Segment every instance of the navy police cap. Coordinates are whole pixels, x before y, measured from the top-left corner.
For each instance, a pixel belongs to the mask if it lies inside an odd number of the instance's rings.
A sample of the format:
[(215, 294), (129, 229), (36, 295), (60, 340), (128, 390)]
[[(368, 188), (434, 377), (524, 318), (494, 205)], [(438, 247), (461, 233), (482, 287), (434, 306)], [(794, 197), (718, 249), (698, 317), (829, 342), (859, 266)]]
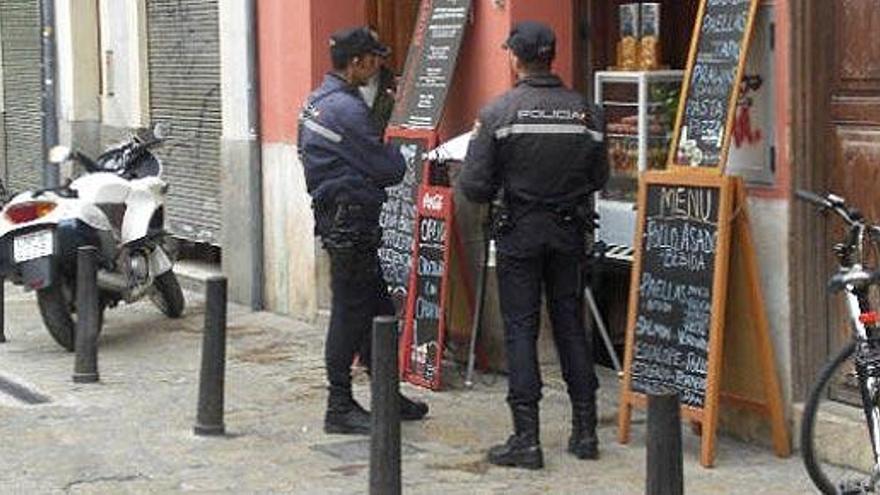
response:
[(515, 25), (503, 47), (512, 51), (517, 57), (526, 62), (552, 60), (555, 55), (556, 38), (552, 29), (545, 24), (535, 21), (524, 21)]
[(330, 41), (331, 51), (335, 54), (345, 55), (348, 59), (370, 53), (378, 55), (386, 58), (391, 52), (390, 48), (380, 42), (377, 33), (366, 27), (355, 27), (338, 31), (331, 36)]

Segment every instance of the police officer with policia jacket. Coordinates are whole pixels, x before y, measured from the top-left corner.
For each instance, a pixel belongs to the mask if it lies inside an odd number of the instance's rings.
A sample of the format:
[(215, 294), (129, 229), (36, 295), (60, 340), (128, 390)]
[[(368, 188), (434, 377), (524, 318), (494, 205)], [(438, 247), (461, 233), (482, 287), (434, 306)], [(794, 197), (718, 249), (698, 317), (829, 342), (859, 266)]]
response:
[[(325, 433), (368, 434), (370, 430), (370, 415), (352, 398), (351, 367), (355, 355), (359, 353), (361, 362), (369, 366), (372, 320), (375, 315), (394, 315), (394, 308), (381, 273), (377, 252), (381, 239), (379, 215), (383, 202), (387, 199), (385, 188), (399, 183), (404, 176), (405, 162), (399, 151), (385, 145), (359, 89), (378, 71), (382, 60), (391, 50), (379, 42), (375, 33), (366, 28), (352, 28), (335, 33), (329, 40), (333, 69), (325, 78), (321, 86), (308, 97), (300, 118), (298, 143), (304, 168), (307, 188), (313, 200), (316, 233), (330, 257), (332, 301), (331, 314), (325, 349), (329, 394), (325, 423)], [(401, 418), (405, 420), (420, 420), (428, 413), (428, 405), (400, 396)]]
[(467, 199), (487, 204), (502, 190), (502, 207), (493, 220), (497, 251), (497, 274), (509, 373), (508, 403), (512, 411), (514, 431), (506, 443), (489, 449), (488, 461), (497, 465), (537, 469), (544, 467), (539, 437), (539, 403), (542, 388), (536, 346), (539, 330), (542, 287), (546, 297), (556, 346), (572, 405), (572, 430), (567, 450), (580, 459), (598, 459), (596, 392), (598, 384), (594, 369), (591, 339), (587, 339), (581, 315), (581, 271), (585, 258), (585, 237), (593, 227), (589, 195), (603, 186), (609, 177), (602, 133), (602, 118), (581, 95), (564, 87), (562, 81), (549, 71), (555, 55), (555, 34), (546, 24), (525, 21), (515, 26), (504, 46), (518, 79), (515, 87), (482, 110), (472, 136), (459, 184)]

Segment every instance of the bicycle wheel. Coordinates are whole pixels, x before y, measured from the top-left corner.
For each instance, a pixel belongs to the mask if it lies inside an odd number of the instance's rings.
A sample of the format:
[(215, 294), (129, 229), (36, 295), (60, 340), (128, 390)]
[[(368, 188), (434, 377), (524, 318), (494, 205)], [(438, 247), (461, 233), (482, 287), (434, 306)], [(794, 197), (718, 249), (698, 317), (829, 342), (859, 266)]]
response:
[[(854, 364), (852, 358), (856, 342), (850, 342), (840, 350), (834, 358), (824, 366), (811, 392), (804, 411), (801, 429), (801, 448), (804, 464), (815, 485), (825, 494), (863, 493), (867, 491), (874, 491), (876, 479), (872, 476), (874, 457), (863, 411), (859, 408), (839, 403), (830, 398), (829, 387), (837, 378), (847, 376), (854, 377)], [(860, 431), (852, 425), (861, 425)]]

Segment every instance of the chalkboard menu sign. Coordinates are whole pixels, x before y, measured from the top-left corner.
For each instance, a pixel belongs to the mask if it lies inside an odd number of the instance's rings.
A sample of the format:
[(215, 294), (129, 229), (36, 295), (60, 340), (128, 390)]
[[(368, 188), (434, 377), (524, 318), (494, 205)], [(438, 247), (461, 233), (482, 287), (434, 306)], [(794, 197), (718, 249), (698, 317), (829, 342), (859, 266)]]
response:
[(383, 230), (382, 244), (378, 253), (385, 280), (389, 287), (390, 293), (398, 308), (402, 307), (406, 298), (412, 259), (414, 240), (413, 230), (416, 219), (416, 199), (423, 172), (422, 154), (431, 146), (430, 140), (424, 137), (408, 137), (391, 135), (388, 142), (399, 148), (406, 161), (407, 169), (402, 183), (387, 190), (388, 198), (380, 214), (380, 225)]
[(759, 0), (702, 0), (699, 19), (697, 20), (685, 84), (686, 90), (682, 95), (683, 111), (679, 113), (677, 132), (677, 150), (674, 156), (674, 164), (687, 166), (716, 167), (725, 163), (734, 109), (748, 46), (751, 29)]
[(418, 253), (415, 289), (415, 310), (413, 316), (413, 341), (415, 349), (411, 356), (413, 360), (412, 370), (427, 382), (432, 382), (436, 372), (436, 366), (440, 341), (439, 334), (442, 306), (441, 301), (443, 277), (445, 273), (446, 225), (444, 219), (425, 217), (420, 219), (418, 227)]
[(410, 382), (436, 389), (440, 387), (440, 369), (445, 341), (446, 309), (448, 277), (447, 269), (450, 257), (450, 240), (453, 228), (452, 189), (445, 187), (433, 187), (423, 186), (420, 191), (413, 267), (415, 271), (411, 292), (408, 297), (403, 343), (403, 376)]
[(647, 394), (662, 388), (678, 391), (683, 404), (702, 409), (705, 398), (714, 276), (717, 245), (720, 196), (720, 188), (656, 184), (647, 187), (640, 253), (639, 299), (636, 312), (634, 351), (631, 367), (632, 391)]
[(406, 63), (397, 103), (390, 121), (390, 125), (414, 128), (436, 128), (440, 120), (449, 88), (451, 84), (466, 25), (470, 16), (471, 0), (422, 0), (420, 11)]
[(647, 395), (676, 392), (681, 402), (681, 417), (701, 424), (701, 464), (707, 467), (713, 464), (720, 403), (736, 406), (771, 419), (774, 445), (779, 455), (787, 455), (789, 448), (781, 397), (773, 363), (773, 352), (748, 219), (746, 194), (741, 179), (697, 170), (680, 169), (670, 172), (647, 172), (640, 177), (638, 207), (639, 214), (630, 291), (625, 364), (619, 411), (619, 442), (628, 443), (633, 408), (647, 404)]

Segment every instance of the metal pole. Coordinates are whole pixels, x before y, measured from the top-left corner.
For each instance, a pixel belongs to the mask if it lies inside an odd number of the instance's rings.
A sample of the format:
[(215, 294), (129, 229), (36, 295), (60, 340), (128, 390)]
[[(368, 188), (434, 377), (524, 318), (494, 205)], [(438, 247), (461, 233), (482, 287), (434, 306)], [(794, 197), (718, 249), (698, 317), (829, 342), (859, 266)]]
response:
[(472, 388), (476, 354), (476, 346), (482, 326), (487, 274), (489, 262), (490, 248), (491, 241), (490, 226), (493, 208), (491, 202), (488, 207), (486, 217), (483, 228), (484, 236), (482, 255), (482, 263), (478, 277), (478, 290), (474, 313), (472, 331), (470, 341), (466, 375), (464, 385), (468, 388)]
[(373, 322), (371, 380), (371, 441), (369, 491), (370, 495), (399, 495), (401, 491), (401, 455), (399, 385), (397, 352), (398, 344), (397, 319), (392, 316), (377, 316)]
[(679, 398), (676, 392), (666, 391), (648, 395), (647, 442), (647, 460), (646, 495), (683, 495), (683, 470), (680, 407)]
[(206, 309), (203, 340), (197, 418), (194, 434), (209, 436), (225, 434), (224, 416), (224, 393), (226, 346), (227, 279), (221, 276), (215, 276), (206, 280)]
[(56, 187), (60, 184), (59, 165), (48, 166), (48, 153), (51, 148), (58, 144), (59, 138), (56, 102), (57, 98), (56, 79), (56, 70), (57, 66), (55, 24), (55, 0), (40, 0), (42, 31), (42, 117), (43, 139), (43, 179), (45, 187)]
[(97, 339), (99, 331), (100, 319), (99, 296), (97, 282), (97, 263), (98, 249), (90, 245), (78, 248), (77, 269), (76, 301), (77, 315), (75, 341), (75, 365), (72, 379), (76, 383), (93, 383), (99, 381), (97, 348)]
[(251, 308), (256, 311), (262, 309), (264, 305), (264, 243), (262, 172), (262, 150), (260, 120), (260, 82), (259, 78), (260, 70), (258, 43), (258, 25), (256, 0), (245, 0), (246, 24), (249, 28), (246, 37), (247, 61), (247, 86), (250, 163), (251, 175), (249, 192), (251, 216), (250, 229), (252, 255), (250, 269), (252, 274), (251, 287)]
[(5, 280), (0, 276), (0, 343), (4, 343), (8, 341), (5, 335)]
[(585, 294), (591, 313), (599, 331), (605, 346), (616, 372), (620, 374), (622, 370), (621, 364), (617, 356), (606, 326), (605, 325), (591, 289), (588, 285), (585, 290)]

